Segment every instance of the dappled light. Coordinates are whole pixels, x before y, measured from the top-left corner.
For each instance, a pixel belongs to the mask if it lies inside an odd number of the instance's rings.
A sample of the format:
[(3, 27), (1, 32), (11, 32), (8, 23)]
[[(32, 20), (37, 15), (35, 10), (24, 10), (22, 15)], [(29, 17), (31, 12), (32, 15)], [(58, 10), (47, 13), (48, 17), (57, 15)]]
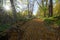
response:
[(60, 40), (60, 7), (59, 9), (60, 5), (60, 1), (58, 0), (0, 0), (0, 40)]
[(11, 10), (11, 7), (7, 5), (6, 5), (2, 7), (5, 8), (3, 9), (7, 11)]

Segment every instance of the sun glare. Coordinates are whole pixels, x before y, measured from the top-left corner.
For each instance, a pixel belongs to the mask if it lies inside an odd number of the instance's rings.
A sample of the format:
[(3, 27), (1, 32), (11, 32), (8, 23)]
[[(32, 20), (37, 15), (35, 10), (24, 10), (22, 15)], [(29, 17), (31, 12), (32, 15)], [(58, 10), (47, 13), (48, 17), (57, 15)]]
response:
[(2, 7), (4, 7), (4, 10), (8, 10), (7, 11), (11, 9), (11, 7), (7, 5)]

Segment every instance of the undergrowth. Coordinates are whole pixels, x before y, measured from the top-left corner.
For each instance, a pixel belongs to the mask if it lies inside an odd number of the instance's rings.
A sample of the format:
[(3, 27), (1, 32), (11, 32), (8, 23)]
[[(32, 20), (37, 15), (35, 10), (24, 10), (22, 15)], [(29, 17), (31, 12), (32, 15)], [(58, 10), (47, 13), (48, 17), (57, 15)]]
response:
[(47, 25), (55, 24), (60, 25), (60, 16), (55, 16), (57, 17), (53, 17), (45, 18), (44, 21), (46, 24)]

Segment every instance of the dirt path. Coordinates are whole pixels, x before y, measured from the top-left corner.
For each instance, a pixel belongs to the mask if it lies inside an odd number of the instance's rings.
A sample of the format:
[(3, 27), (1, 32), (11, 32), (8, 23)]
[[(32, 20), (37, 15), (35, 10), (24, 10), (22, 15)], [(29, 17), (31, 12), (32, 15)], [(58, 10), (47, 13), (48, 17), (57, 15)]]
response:
[[(23, 34), (20, 35), (24, 35), (20, 37), (23, 37), (19, 40), (57, 40), (57, 36), (55, 32), (50, 30), (48, 30), (48, 29), (45, 25), (43, 21), (44, 20), (38, 19), (35, 19), (31, 20), (27, 22), (22, 26), (20, 26), (20, 28), (23, 32), (24, 30)], [(13, 40), (15, 38), (10, 39)]]
[(43, 21), (44, 20), (38, 19), (34, 19), (30, 21), (25, 24), (20, 28), (23, 30), (24, 30), (24, 35), (22, 40), (57, 40), (56, 33), (53, 31), (48, 30), (48, 29), (45, 25)]

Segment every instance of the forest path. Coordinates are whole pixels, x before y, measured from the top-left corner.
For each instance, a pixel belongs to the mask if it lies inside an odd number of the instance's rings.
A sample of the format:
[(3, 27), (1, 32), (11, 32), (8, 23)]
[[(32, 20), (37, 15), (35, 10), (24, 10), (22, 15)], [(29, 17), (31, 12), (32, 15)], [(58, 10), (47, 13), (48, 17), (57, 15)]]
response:
[[(52, 31), (47, 28), (50, 26), (46, 27), (47, 26), (43, 23), (45, 22), (41, 19), (35, 19), (31, 20), (23, 25), (21, 28), (21, 29), (25, 31), (24, 32), (23, 39), (21, 40), (57, 40), (56, 34), (55, 31)], [(51, 29), (51, 28), (50, 27), (50, 29)]]
[[(20, 26), (19, 30), (20, 29), (23, 31), (20, 35), (21, 39), (19, 40), (57, 40), (57, 36), (55, 32), (50, 30), (48, 30), (48, 29), (44, 23), (45, 22), (41, 19), (35, 19), (31, 20), (25, 23), (24, 25)], [(13, 38), (12, 38), (11, 40), (17, 40)], [(18, 24), (18, 23), (17, 22), (17, 24)], [(13, 34), (14, 34), (14, 33), (13, 32)], [(15, 36), (15, 38), (16, 38), (16, 37)]]

